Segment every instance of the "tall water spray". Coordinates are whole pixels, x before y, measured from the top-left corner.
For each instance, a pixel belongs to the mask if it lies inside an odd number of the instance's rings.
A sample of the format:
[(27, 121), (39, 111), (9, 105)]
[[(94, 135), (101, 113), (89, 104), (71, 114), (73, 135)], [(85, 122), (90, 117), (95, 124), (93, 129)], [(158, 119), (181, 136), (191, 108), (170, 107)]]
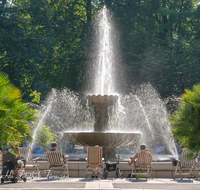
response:
[[(119, 89), (118, 87), (121, 83), (118, 77), (119, 75), (119, 64), (120, 54), (118, 50), (118, 46), (119, 40), (117, 31), (112, 18), (112, 15), (108, 9), (105, 7), (100, 10), (94, 22), (92, 38), (88, 57), (89, 67), (88, 71), (89, 75), (88, 80), (88, 84), (91, 84), (88, 90), (90, 94), (102, 94), (100, 95), (108, 94), (106, 95), (119, 93)], [(122, 82), (122, 77), (121, 80)]]

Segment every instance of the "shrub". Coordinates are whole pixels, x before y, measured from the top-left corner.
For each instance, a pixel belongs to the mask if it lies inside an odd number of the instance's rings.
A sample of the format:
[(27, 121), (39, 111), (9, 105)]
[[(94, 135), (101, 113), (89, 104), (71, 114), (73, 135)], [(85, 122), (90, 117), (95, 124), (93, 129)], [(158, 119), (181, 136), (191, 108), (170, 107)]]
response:
[(3, 143), (9, 142), (17, 146), (20, 146), (24, 139), (24, 138), (29, 139), (31, 139), (31, 135), (29, 127), (31, 121), (35, 119), (34, 115), (35, 111), (26, 103), (22, 101), (22, 96), (19, 89), (15, 88), (10, 82), (7, 75), (4, 73), (0, 72), (0, 134), (1, 132), (0, 141), (0, 145), (1, 147)]
[(200, 85), (194, 85), (192, 90), (185, 90), (185, 92), (181, 97), (180, 105), (179, 106), (176, 112), (172, 115), (170, 119), (172, 126), (172, 131), (175, 137), (179, 142), (182, 146), (185, 146), (194, 153), (194, 156), (197, 156), (198, 152), (200, 152)]

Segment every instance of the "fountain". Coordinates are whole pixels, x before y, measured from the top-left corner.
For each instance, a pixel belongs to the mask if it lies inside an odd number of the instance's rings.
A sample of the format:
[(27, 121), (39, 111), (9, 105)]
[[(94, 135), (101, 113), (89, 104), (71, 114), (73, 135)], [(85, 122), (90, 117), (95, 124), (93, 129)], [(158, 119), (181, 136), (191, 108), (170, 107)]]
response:
[(118, 96), (116, 92), (115, 85), (116, 82), (114, 77), (116, 73), (112, 72), (116, 69), (114, 50), (114, 46), (112, 36), (112, 24), (110, 19), (109, 21), (109, 11), (104, 7), (100, 12), (96, 22), (97, 22), (96, 28), (97, 30), (97, 41), (94, 42), (97, 52), (94, 54), (98, 57), (92, 60), (94, 65), (95, 65), (93, 73), (95, 78), (94, 81), (95, 81), (94, 88), (96, 89), (93, 94), (85, 96), (91, 102), (90, 107), (94, 107), (96, 112), (95, 115), (94, 132), (87, 133), (83, 132), (74, 132), (76, 133), (68, 132), (64, 133), (65, 137), (72, 143), (81, 145), (86, 146), (93, 146), (98, 145), (103, 147), (103, 156), (110, 159), (115, 158), (115, 150), (117, 146), (125, 146), (136, 143), (139, 139), (141, 135), (140, 133), (114, 132), (109, 131), (109, 116), (108, 111), (109, 107), (115, 105), (118, 99)]
[(109, 95), (111, 96), (106, 95), (102, 96), (100, 95), (94, 96), (96, 95), (88, 95), (87, 98), (88, 99), (92, 102), (90, 106), (92, 107), (96, 107), (97, 111), (95, 118), (94, 128), (94, 132), (64, 132), (65, 137), (72, 143), (84, 146), (93, 146), (98, 145), (103, 147), (103, 156), (108, 158), (110, 159), (114, 159), (115, 157), (115, 150), (117, 146), (125, 146), (136, 143), (139, 139), (141, 135), (141, 133), (113, 132), (108, 131), (108, 126), (109, 128), (108, 122), (109, 118), (108, 113), (108, 106), (112, 106), (117, 100), (119, 98), (115, 95)]
[[(121, 95), (120, 90), (123, 89), (122, 85), (123, 75), (121, 74), (119, 53), (117, 47), (118, 38), (116, 34), (116, 30), (113, 25), (112, 20), (109, 15), (109, 11), (104, 7), (98, 15), (94, 24), (94, 34), (89, 55), (88, 79), (88, 87), (86, 96), (87, 100), (80, 98), (78, 94), (66, 89), (61, 91), (53, 90), (49, 97), (53, 96), (53, 98), (47, 99), (46, 112), (44, 109), (44, 116), (38, 125), (37, 130), (41, 124), (54, 125), (56, 129), (53, 131), (63, 131), (64, 137), (70, 142), (76, 145), (87, 146), (93, 146), (98, 145), (103, 147), (103, 156), (111, 159), (115, 158), (115, 151), (116, 147), (126, 146), (133, 144), (137, 145), (140, 142), (144, 142), (148, 149), (154, 149), (156, 142), (160, 142), (166, 146), (166, 154), (174, 156), (177, 154), (174, 142), (170, 137), (171, 133), (165, 103), (159, 96), (155, 89), (149, 84), (143, 84), (139, 87), (135, 88), (127, 95)], [(163, 158), (160, 154), (158, 159)]]

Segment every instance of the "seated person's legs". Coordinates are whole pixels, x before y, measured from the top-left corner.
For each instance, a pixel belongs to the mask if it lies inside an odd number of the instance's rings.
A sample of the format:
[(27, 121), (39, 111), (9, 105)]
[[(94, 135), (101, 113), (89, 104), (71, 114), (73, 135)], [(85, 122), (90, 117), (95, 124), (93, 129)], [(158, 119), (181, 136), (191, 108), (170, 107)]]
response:
[(24, 165), (24, 162), (20, 160), (17, 160), (18, 167), (17, 165), (17, 167), (14, 171), (13, 169), (13, 174), (17, 176), (18, 177), (20, 177), (20, 172)]
[(15, 168), (17, 169), (13, 170), (13, 174), (18, 177), (20, 177), (19, 173), (20, 173), (21, 168)]

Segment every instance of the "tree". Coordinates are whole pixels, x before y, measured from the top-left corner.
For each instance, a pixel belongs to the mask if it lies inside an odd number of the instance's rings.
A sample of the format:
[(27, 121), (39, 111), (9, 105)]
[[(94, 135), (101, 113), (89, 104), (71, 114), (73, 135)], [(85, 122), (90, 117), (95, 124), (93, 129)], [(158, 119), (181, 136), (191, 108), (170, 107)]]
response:
[(178, 109), (171, 117), (172, 131), (175, 137), (179, 142), (181, 145), (185, 146), (185, 145), (197, 156), (198, 152), (200, 152), (200, 84), (196, 85), (194, 85), (192, 90), (185, 90), (185, 92), (181, 97), (181, 101)]
[(7, 75), (3, 73), (0, 73), (0, 131), (1, 135), (0, 140), (0, 146), (4, 143), (10, 142), (15, 145), (19, 147), (24, 140), (24, 138), (29, 139), (31, 139), (31, 132), (29, 128), (30, 124), (31, 125), (30, 121), (32, 121), (35, 119), (34, 115), (35, 111), (26, 103), (22, 101), (22, 96), (19, 89), (15, 88), (10, 82)]
[(90, 26), (92, 16), (91, 1), (89, 0), (85, 0), (69, 1), (65, 0), (61, 1), (51, 0), (48, 5), (48, 9), (50, 10), (50, 21), (52, 24), (53, 29), (52, 34), (54, 36), (55, 40), (54, 52), (52, 60), (41, 64), (40, 70), (43, 74), (43, 80), (47, 80), (49, 82), (49, 86), (59, 89), (66, 87), (72, 90), (78, 91), (83, 83), (85, 63), (86, 63), (85, 54), (87, 45), (88, 33), (88, 29)]
[(124, 67), (128, 76), (128, 83), (139, 84), (146, 82), (151, 82), (156, 87), (163, 98), (173, 95), (179, 96), (183, 93), (185, 88), (190, 88), (199, 81), (200, 78), (198, 74), (199, 70), (199, 55), (198, 51), (199, 47), (199, 28), (200, 26), (198, 22), (199, 18), (199, 6), (196, 1), (182, 0), (184, 1), (172, 1), (168, 0), (160, 1), (155, 0), (149, 1), (132, 1), (128, 0), (122, 1), (113, 0), (111, 4), (112, 11), (113, 11), (121, 33), (121, 44), (124, 62)]
[[(30, 101), (30, 95), (35, 89), (37, 84), (40, 83), (41, 78), (41, 74), (39, 70), (40, 63), (47, 61), (52, 54), (52, 39), (43, 31), (48, 29), (50, 33), (50, 27), (46, 26), (48, 22), (44, 20), (49, 20), (45, 16), (44, 11), (39, 14), (38, 10), (38, 18), (43, 13), (43, 18), (41, 22), (33, 18), (33, 14), (31, 13), (30, 6), (31, 6), (30, 1), (23, 1), (21, 0), (15, 1), (11, 4), (12, 1), (5, 0), (0, 2), (0, 71), (7, 73), (13, 85), (20, 89), (22, 93), (23, 98)], [(44, 23), (46, 24), (44, 28)]]
[(87, 74), (87, 50), (90, 45), (91, 29), (91, 24), (96, 13), (100, 9), (105, 5), (110, 9), (120, 34), (120, 46), (122, 54), (121, 64), (126, 73), (126, 84), (123, 86), (138, 85), (145, 82), (151, 82), (158, 90), (163, 98), (173, 95), (181, 95), (185, 88), (190, 88), (199, 81), (199, 69), (198, 65), (200, 60), (199, 48), (200, 32), (200, 6), (197, 0), (161, 0), (142, 1), (138, 0), (125, 0), (121, 1), (117, 0), (4, 0), (0, 2), (0, 70), (7, 73), (12, 83), (21, 90), (24, 99), (31, 101), (30, 95), (36, 91), (40, 93), (42, 100), (51, 88), (61, 89), (66, 87), (71, 90), (80, 92), (85, 85)]

